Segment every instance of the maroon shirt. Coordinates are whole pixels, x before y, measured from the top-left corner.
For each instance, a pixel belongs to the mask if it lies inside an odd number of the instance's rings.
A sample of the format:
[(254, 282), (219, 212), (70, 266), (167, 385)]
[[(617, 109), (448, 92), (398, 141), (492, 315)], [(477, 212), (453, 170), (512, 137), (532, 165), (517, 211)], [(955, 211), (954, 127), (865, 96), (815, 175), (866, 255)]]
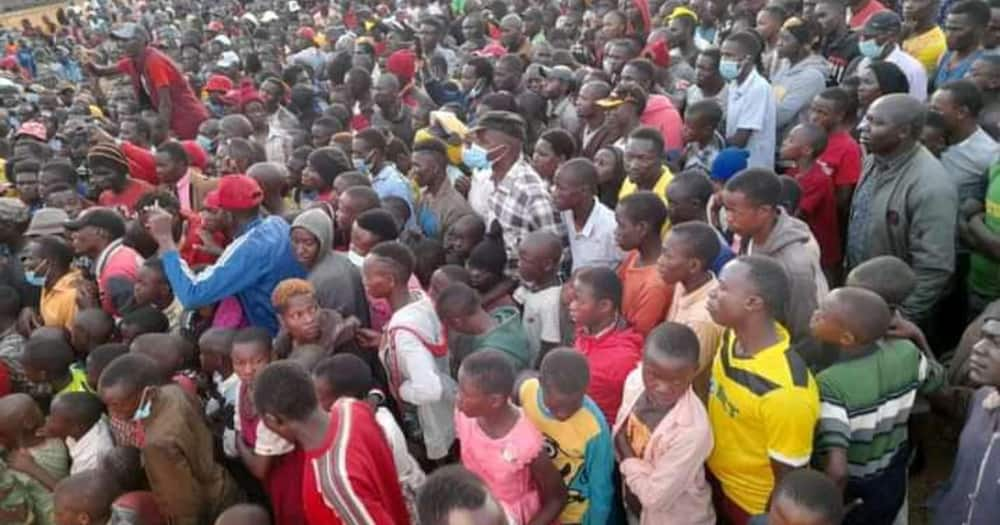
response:
[(158, 110), (159, 102), (158, 89), (165, 87), (169, 88), (172, 104), (170, 128), (179, 140), (192, 140), (196, 138), (199, 125), (209, 117), (209, 112), (193, 91), (186, 77), (169, 57), (153, 47), (147, 47), (136, 61), (127, 56), (117, 63), (118, 70), (131, 78), (133, 86), (139, 100), (148, 99), (153, 109)]

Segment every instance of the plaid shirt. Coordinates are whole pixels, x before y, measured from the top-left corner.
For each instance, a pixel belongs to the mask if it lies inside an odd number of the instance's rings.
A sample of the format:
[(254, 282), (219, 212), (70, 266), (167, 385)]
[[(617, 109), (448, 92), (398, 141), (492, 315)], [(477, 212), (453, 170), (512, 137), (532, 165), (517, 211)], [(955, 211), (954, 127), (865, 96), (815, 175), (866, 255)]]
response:
[(489, 198), (489, 215), (487, 219), (488, 229), (492, 229), (492, 225), (495, 220), (502, 230), (503, 239), (508, 258), (506, 272), (508, 276), (516, 277), (518, 265), (518, 247), (521, 239), (531, 232), (538, 230), (549, 230), (556, 234), (562, 241), (564, 248), (568, 248), (568, 235), (560, 213), (555, 208), (544, 182), (527, 161), (522, 156), (511, 168), (503, 179), (498, 182), (490, 178), (494, 188)]

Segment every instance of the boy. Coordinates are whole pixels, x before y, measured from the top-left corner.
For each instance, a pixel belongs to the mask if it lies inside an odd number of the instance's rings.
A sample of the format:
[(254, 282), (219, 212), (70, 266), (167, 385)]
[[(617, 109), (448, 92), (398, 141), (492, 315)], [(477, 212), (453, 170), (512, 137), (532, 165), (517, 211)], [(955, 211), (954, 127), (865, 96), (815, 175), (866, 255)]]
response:
[(563, 524), (609, 524), (615, 494), (613, 476), (615, 467), (610, 431), (603, 414), (593, 400), (585, 395), (590, 381), (590, 372), (586, 358), (580, 353), (570, 348), (555, 348), (541, 359), (540, 376), (523, 381), (517, 389), (516, 399), (520, 404), (525, 415), (543, 435), (554, 451), (553, 462), (568, 490), (567, 504), (559, 518)]
[(62, 440), (42, 437), (38, 434), (44, 424), (44, 418), (38, 404), (25, 394), (11, 394), (0, 399), (0, 445), (5, 451), (3, 460), (8, 469), (0, 469), (0, 486), (8, 486), (7, 473), (12, 475), (17, 488), (0, 500), (0, 507), (9, 507), (3, 502), (12, 496), (25, 495), (37, 516), (47, 516), (51, 514), (52, 498), (51, 491), (60, 480), (69, 474), (69, 456)]
[(488, 348), (499, 350), (509, 357), (516, 371), (530, 368), (535, 359), (526, 333), (522, 326), (520, 313), (515, 307), (505, 306), (497, 308), (488, 313), (483, 308), (478, 294), (468, 285), (457, 283), (442, 290), (436, 302), (436, 312), (441, 321), (449, 330), (471, 335), (466, 351), (460, 356), (451, 356), (459, 360), (481, 349)]
[(363, 329), (359, 331), (359, 338), (370, 347), (381, 341), (379, 356), (386, 370), (392, 395), (407, 408), (402, 418), (408, 439), (425, 449), (427, 458), (434, 461), (446, 459), (455, 439), (453, 418), (456, 385), (449, 375), (448, 354), (443, 328), (434, 310), (434, 305), (423, 293), (410, 291), (408, 284), (415, 264), (411, 250), (401, 243), (391, 241), (377, 244), (365, 259), (363, 270), (364, 284), (369, 296), (388, 300), (393, 314), (383, 334)]
[(537, 364), (547, 351), (560, 343), (559, 308), (561, 282), (558, 275), (562, 251), (561, 240), (554, 234), (547, 231), (536, 231), (528, 234), (517, 247), (519, 254), (518, 270), (521, 284), (514, 292), (513, 299), (523, 308), (524, 329), (527, 334), (531, 354), (536, 357), (532, 365)]
[(801, 124), (794, 127), (783, 142), (780, 153), (782, 159), (794, 161), (796, 165), (795, 179), (801, 189), (801, 193), (796, 212), (788, 211), (802, 218), (809, 226), (820, 247), (820, 263), (827, 276), (836, 276), (841, 263), (841, 230), (838, 220), (838, 211), (834, 193), (834, 181), (817, 158), (826, 148), (827, 140), (826, 133), (821, 127), (811, 124)]
[(596, 165), (587, 158), (575, 158), (566, 162), (556, 170), (552, 190), (553, 203), (561, 213), (562, 219), (569, 229), (569, 241), (573, 270), (589, 266), (606, 266), (612, 268), (616, 268), (624, 255), (614, 241), (613, 233), (616, 225), (614, 212), (598, 198), (599, 190), (599, 177)]
[(875, 293), (861, 288), (845, 287), (830, 292), (813, 315), (811, 329), (813, 336), (821, 342), (839, 347), (841, 360), (818, 374), (822, 414), (817, 431), (816, 448), (826, 473), (844, 493), (845, 501), (863, 500), (849, 512), (850, 523), (869, 524), (892, 523), (905, 500), (909, 450), (907, 424), (917, 393), (928, 394), (944, 385), (944, 371), (938, 363), (928, 358), (908, 340), (884, 338), (892, 319), (892, 313), (887, 304)]
[(710, 267), (719, 253), (718, 233), (705, 222), (687, 222), (673, 226), (664, 243), (662, 252), (656, 264), (661, 280), (674, 287), (674, 294), (666, 320), (687, 326), (696, 334), (699, 344), (699, 366), (693, 385), (695, 393), (704, 401), (708, 399), (708, 386), (712, 362), (724, 329), (713, 321), (706, 308), (709, 296), (719, 285)]
[(759, 256), (743, 256), (730, 262), (719, 276), (719, 286), (709, 297), (707, 308), (714, 321), (728, 330), (713, 364), (708, 412), (716, 445), (706, 463), (721, 489), (716, 509), (720, 519), (745, 524), (750, 517), (765, 512), (773, 488), (788, 472), (807, 465), (812, 452), (813, 432), (819, 413), (818, 387), (803, 360), (789, 348), (789, 334), (776, 319), (785, 308), (789, 293), (789, 280), (782, 266), (771, 258)]
[(592, 374), (587, 393), (600, 408), (608, 421), (614, 421), (620, 405), (623, 386), (627, 376), (636, 366), (640, 358), (643, 336), (626, 322), (620, 314), (623, 293), (621, 282), (612, 270), (601, 267), (591, 267), (579, 271), (573, 278), (574, 295), (569, 307), (570, 315), (577, 327), (574, 347), (586, 357)]
[(48, 385), (54, 395), (70, 392), (89, 392), (86, 379), (86, 374), (83, 370), (76, 367), (71, 367), (74, 361), (73, 350), (65, 340), (41, 337), (36, 336), (28, 339), (20, 359), (26, 378), (33, 383), (43, 383)]
[(685, 143), (682, 159), (682, 166), (684, 170), (698, 168), (709, 174), (715, 157), (726, 145), (724, 137), (719, 133), (718, 129), (723, 117), (722, 108), (716, 100), (702, 100), (693, 104), (686, 109), (683, 130), (683, 136)]
[(230, 355), (232, 343), (235, 334), (235, 330), (212, 328), (201, 335), (198, 341), (200, 367), (202, 372), (211, 385), (207, 390), (209, 400), (206, 404), (206, 414), (210, 416), (218, 410), (235, 405), (239, 384), (239, 380), (234, 373)]
[(105, 367), (118, 357), (128, 353), (129, 349), (127, 345), (120, 343), (107, 343), (97, 347), (87, 355), (84, 367), (88, 387), (90, 391), (96, 392), (100, 375)]
[(70, 392), (56, 396), (50, 406), (50, 411), (42, 430), (45, 436), (64, 440), (71, 459), (70, 475), (98, 467), (98, 462), (101, 455), (114, 448), (114, 444), (108, 423), (104, 416), (104, 406), (95, 394), (88, 392)]
[(380, 204), (379, 196), (371, 187), (361, 186), (355, 186), (349, 188), (339, 195), (335, 215), (335, 228), (334, 249), (345, 252), (349, 250), (351, 233), (354, 222), (358, 215), (368, 210), (378, 208)]
[(844, 517), (844, 507), (837, 493), (837, 487), (827, 476), (814, 470), (802, 469), (789, 473), (775, 489), (769, 514), (754, 517), (751, 521), (751, 525), (840, 525)]
[(164, 313), (152, 305), (141, 306), (129, 311), (123, 315), (119, 326), (122, 342), (129, 345), (133, 340), (142, 335), (152, 333), (166, 333), (169, 329), (169, 321)]
[(486, 226), (484, 220), (475, 214), (461, 216), (444, 236), (444, 243), (446, 254), (446, 259), (449, 264), (455, 264), (464, 266), (473, 248), (485, 238)]
[(460, 464), (455, 464), (440, 468), (428, 477), (426, 482), (418, 495), (417, 504), (418, 522), (422, 525), (464, 525), (474, 523), (478, 525), (508, 525), (509, 521), (503, 509), (494, 498), (481, 479)]
[(363, 402), (350, 398), (342, 398), (333, 405), (329, 414), (320, 408), (309, 375), (297, 363), (277, 362), (269, 365), (256, 375), (253, 396), (255, 407), (263, 423), (272, 431), (302, 448), (307, 459), (302, 480), (302, 496), (305, 515), (310, 523), (392, 523), (406, 525), (410, 523), (397, 477), (392, 454), (370, 408)]
[(516, 283), (505, 275), (507, 256), (506, 250), (500, 239), (492, 237), (487, 237), (472, 249), (466, 262), (466, 266), (470, 276), (470, 285), (481, 294), (484, 309), (490, 311), (503, 306), (517, 306), (511, 295)]
[(56, 485), (53, 493), (54, 513), (53, 517), (56, 524), (61, 525), (76, 524), (98, 524), (111, 522), (111, 507), (115, 498), (121, 493), (117, 482), (111, 474), (105, 471), (92, 469), (86, 471), (75, 473), (62, 480)]
[(662, 249), (661, 232), (667, 216), (667, 209), (662, 197), (648, 191), (640, 191), (623, 198), (618, 204), (616, 211), (617, 228), (614, 234), (619, 247), (628, 252), (617, 272), (622, 284), (621, 312), (624, 317), (640, 335), (645, 336), (664, 319), (670, 307), (670, 301), (673, 294), (672, 288), (660, 279), (655, 265)]
[(163, 312), (169, 323), (169, 332), (178, 333), (180, 329), (180, 323), (184, 308), (173, 294), (169, 283), (164, 272), (162, 263), (159, 258), (154, 257), (145, 260), (139, 269), (137, 274), (133, 292), (135, 306), (152, 306)]
[(70, 341), (74, 351), (79, 358), (86, 356), (96, 347), (110, 342), (114, 336), (115, 326), (113, 318), (101, 308), (88, 308), (78, 311), (70, 330)]
[(824, 172), (832, 179), (837, 209), (838, 224), (845, 227), (849, 217), (850, 205), (854, 189), (861, 175), (861, 148), (850, 133), (850, 120), (848, 116), (851, 106), (850, 97), (846, 91), (838, 87), (832, 87), (821, 92), (813, 98), (809, 108), (808, 121), (812, 124), (823, 128), (827, 135), (827, 144), (816, 162), (824, 168)]

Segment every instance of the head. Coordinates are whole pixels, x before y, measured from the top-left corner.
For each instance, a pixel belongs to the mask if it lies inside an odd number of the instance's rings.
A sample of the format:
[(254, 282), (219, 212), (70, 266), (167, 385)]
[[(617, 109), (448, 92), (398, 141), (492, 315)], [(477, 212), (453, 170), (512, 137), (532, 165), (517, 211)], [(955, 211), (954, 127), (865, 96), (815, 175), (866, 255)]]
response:
[(320, 308), (312, 285), (307, 280), (294, 278), (281, 281), (272, 293), (272, 303), (278, 315), (279, 322), (283, 330), (290, 336), (292, 340), (299, 344), (315, 342), (319, 339), (321, 331), (319, 323)]
[(859, 71), (859, 82), (857, 92), (859, 104), (864, 107), (868, 106), (881, 96), (892, 93), (899, 93), (906, 94), (909, 90), (909, 84), (905, 75), (899, 67), (890, 62), (871, 62), (868, 67)]
[(0, 443), (5, 449), (10, 450), (21, 448), (21, 443), (26, 439), (33, 438), (44, 422), (44, 417), (41, 410), (36, 402), (26, 394), (20, 393), (14, 393), (0, 398), (0, 439)]
[(809, 123), (823, 128), (827, 134), (837, 130), (845, 121), (851, 104), (848, 93), (839, 87), (833, 87), (825, 90), (816, 95), (811, 102), (808, 111), (808, 119)]
[(638, 46), (633, 40), (624, 38), (609, 40), (605, 45), (602, 66), (603, 71), (612, 77), (616, 77), (621, 74), (624, 66), (628, 61), (638, 56), (639, 52)]
[(152, 305), (158, 307), (164, 307), (169, 305), (173, 298), (171, 288), (163, 267), (162, 261), (157, 256), (144, 261), (137, 274), (133, 292), (136, 305)]
[(789, 278), (783, 267), (773, 259), (763, 256), (743, 256), (729, 262), (720, 273), (718, 287), (710, 293), (707, 305), (708, 310), (713, 320), (719, 325), (737, 330), (751, 323), (783, 322), (790, 291)]
[(854, 287), (843, 287), (831, 291), (820, 302), (810, 321), (810, 329), (813, 336), (820, 342), (836, 346), (848, 352), (866, 348), (885, 335), (892, 319), (892, 313), (886, 302), (877, 294), (867, 289)]
[(969, 80), (957, 80), (945, 84), (937, 89), (932, 96), (930, 102), (930, 111), (939, 114), (942, 118), (949, 138), (957, 139), (977, 126), (978, 115), (983, 108), (983, 101), (982, 94), (973, 82)]
[(778, 56), (796, 62), (811, 54), (817, 38), (817, 28), (813, 22), (796, 17), (786, 20), (778, 34)]
[(147, 410), (154, 397), (158, 386), (164, 383), (165, 378), (161, 367), (150, 357), (137, 353), (130, 353), (114, 359), (101, 373), (98, 385), (99, 396), (107, 408), (108, 414), (113, 418), (125, 421), (130, 421), (148, 414)]
[(731, 35), (723, 42), (720, 48), (720, 61), (719, 66), (722, 77), (727, 81), (745, 78), (754, 67), (762, 50), (762, 43), (756, 34), (748, 32), (739, 32)]
[(354, 169), (364, 174), (376, 174), (381, 167), (386, 157), (386, 139), (381, 131), (375, 128), (368, 128), (357, 133), (351, 143), (352, 161)]
[(705, 144), (711, 141), (722, 120), (723, 114), (722, 108), (716, 100), (703, 100), (690, 105), (685, 112), (683, 135), (684, 143), (692, 143)]
[(438, 138), (432, 137), (415, 142), (411, 155), (411, 167), (409, 175), (422, 188), (436, 188), (447, 178), (448, 156), (446, 143)]
[(230, 356), (234, 372), (241, 382), (249, 386), (253, 385), (254, 379), (257, 375), (271, 360), (272, 347), (270, 334), (266, 329), (259, 327), (247, 327), (237, 331), (233, 337)]
[(499, 25), (501, 34), (500, 41), (509, 51), (516, 51), (521, 44), (524, 38), (524, 24), (520, 16), (516, 14), (510, 14), (502, 18)]
[(615, 240), (620, 248), (627, 251), (641, 248), (648, 239), (658, 238), (667, 217), (667, 208), (661, 197), (650, 191), (640, 191), (632, 194), (619, 201), (615, 214), (617, 225), (615, 232)]
[(547, 231), (540, 230), (530, 233), (522, 239), (518, 246), (518, 270), (522, 283), (542, 283), (555, 277), (558, 271), (562, 253), (562, 243), (556, 235)]
[(668, 284), (682, 283), (694, 277), (703, 276), (710, 271), (711, 267), (721, 248), (717, 232), (709, 224), (699, 221), (691, 221), (680, 224), (674, 224), (664, 243), (662, 252), (657, 262), (657, 266), (661, 279)]
[(575, 106), (578, 116), (582, 119), (588, 119), (592, 118), (596, 115), (603, 115), (604, 109), (598, 106), (597, 102), (608, 97), (611, 92), (611, 86), (606, 82), (599, 80), (595, 80), (583, 84), (577, 94), (575, 101)]
[(629, 179), (638, 187), (648, 189), (653, 187), (661, 174), (661, 164), (660, 160), (664, 147), (663, 137), (657, 129), (646, 127), (642, 127), (630, 133), (625, 145), (625, 152), (624, 156), (626, 173)]
[(721, 86), (725, 82), (720, 73), (719, 65), (721, 58), (719, 49), (714, 47), (701, 51), (698, 55), (695, 61), (695, 81), (698, 86), (702, 88)]
[(458, 390), (455, 404), (457, 409), (468, 418), (489, 417), (503, 409), (507, 405), (515, 383), (515, 373), (513, 365), (509, 357), (499, 350), (483, 349), (473, 353), (463, 360), (458, 373)]
[(611, 269), (602, 267), (588, 267), (576, 273), (573, 278), (574, 297), (569, 306), (569, 313), (571, 318), (577, 326), (585, 327), (592, 332), (605, 326), (616, 318), (620, 311), (622, 295), (622, 284), (617, 274)]
[(438, 469), (428, 476), (417, 496), (417, 513), (420, 523), (426, 525), (502, 525), (508, 522), (502, 507), (495, 500), (487, 487), (479, 477), (461, 465), (450, 465)]
[(144, 334), (163, 333), (169, 332), (169, 321), (163, 312), (156, 307), (151, 305), (144, 305), (136, 308), (130, 311), (123, 316), (120, 324), (120, 330), (121, 338), (124, 343), (129, 344), (135, 339)]
[(272, 521), (269, 512), (265, 507), (256, 504), (240, 503), (227, 508), (215, 521), (213, 525), (271, 525)]
[(645, 397), (655, 408), (670, 409), (689, 390), (699, 368), (699, 343), (696, 334), (687, 325), (671, 322), (665, 322), (655, 328), (646, 339), (642, 359), (642, 376)]
[(471, 133), (471, 145), (466, 147), (463, 157), (465, 164), (474, 169), (484, 169), (500, 164), (513, 164), (522, 153), (525, 138), (526, 126), (525, 120), (515, 113), (506, 111), (489, 111), (477, 118), (477, 126)]
[(70, 366), (74, 360), (73, 349), (65, 339), (57, 338), (39, 337), (37, 334), (27, 340), (20, 358), (20, 363), (28, 380), (35, 383), (44, 383), (61, 387), (70, 377)]
[(462, 333), (480, 335), (482, 331), (477, 328), (476, 321), (485, 314), (479, 294), (469, 285), (462, 283), (455, 283), (446, 287), (439, 292), (435, 301), (435, 308), (442, 323), (450, 329)]
[(846, 28), (846, 14), (847, 2), (840, 0), (820, 0), (816, 2), (813, 18), (820, 28), (821, 35), (825, 36), (838, 33)]
[(94, 525), (109, 522), (112, 502), (121, 492), (120, 485), (111, 473), (96, 468), (77, 473), (63, 479), (54, 487), (52, 499), (54, 507), (53, 522), (57, 525)]
[(948, 50), (960, 52), (966, 52), (981, 47), (991, 19), (991, 11), (989, 6), (986, 2), (979, 0), (963, 0), (952, 5), (948, 12), (943, 25), (946, 35)]
[(778, 35), (788, 15), (782, 7), (772, 4), (759, 11), (756, 16), (756, 31), (765, 41), (774, 42)]
[[(973, 63), (969, 71), (968, 79), (974, 83), (986, 97), (994, 98), (1000, 89), (1000, 56), (993, 54), (985, 54), (976, 59)], [(1000, 7), (993, 9), (998, 12), (998, 24), (1000, 24)]]
[(342, 353), (321, 359), (312, 372), (312, 380), (316, 396), (322, 409), (328, 412), (336, 400), (342, 397), (364, 399), (375, 385), (374, 378), (370, 367), (358, 356), (348, 353)]
[(541, 177), (547, 181), (551, 181), (557, 169), (564, 163), (575, 156), (577, 150), (576, 139), (568, 132), (562, 129), (557, 128), (547, 130), (541, 134), (534, 147), (532, 165)]
[(539, 379), (544, 405), (551, 416), (560, 421), (566, 421), (582, 408), (590, 378), (589, 366), (584, 355), (572, 348), (555, 348), (546, 353), (541, 362)]
[(231, 329), (215, 328), (209, 328), (198, 338), (198, 357), (201, 371), (210, 376), (218, 373), (224, 380), (232, 372), (232, 365), (230, 355), (232, 344), (236, 331)]
[(471, 253), (472, 249), (484, 239), (486, 230), (484, 220), (476, 214), (468, 214), (457, 220), (445, 234), (444, 243), (447, 261), (452, 264), (464, 265)]
[(469, 272), (462, 266), (454, 264), (446, 264), (439, 267), (433, 272), (429, 283), (427, 287), (427, 291), (432, 300), (436, 302), (442, 291), (446, 288), (453, 284), (459, 283), (468, 285), (470, 282)]
[(807, 469), (797, 469), (785, 476), (774, 490), (771, 507), (767, 519), (769, 524), (778, 525), (835, 525), (842, 522), (844, 514), (843, 504), (837, 494), (836, 486), (823, 472)]
[(929, 23), (934, 23), (939, 11), (939, 0), (904, 0), (902, 3), (902, 12), (903, 18), (906, 24), (916, 27), (923, 27)]
[(306, 165), (302, 173), (302, 188), (322, 194), (329, 192), (332, 188), (335, 180), (338, 175), (351, 169), (350, 160), (341, 148), (328, 146), (313, 150), (308, 156)]
[(606, 109), (605, 118), (605, 124), (617, 133), (626, 136), (639, 124), (639, 119), (645, 110), (648, 99), (648, 92), (637, 84), (632, 82), (618, 85), (612, 92), (609, 98), (598, 102), (598, 105)]
[(877, 155), (889, 155), (909, 148), (917, 141), (922, 131), (926, 111), (924, 106), (914, 98), (904, 94), (889, 94), (877, 99), (868, 109), (863, 120), (859, 126), (860, 134), (860, 143), (865, 146), (868, 152)]
[(738, 173), (727, 182), (722, 193), (722, 201), (727, 213), (730, 228), (742, 236), (752, 236), (773, 224), (780, 203), (781, 189), (780, 179), (770, 169), (752, 168)]
[(305, 420), (319, 410), (319, 406), (312, 381), (307, 371), (298, 363), (288, 360), (284, 360), (269, 364), (255, 376), (253, 394), (254, 404), (266, 427), (287, 440), (297, 442), (298, 432)]
[(827, 144), (827, 133), (822, 127), (812, 124), (806, 123), (795, 126), (788, 134), (781, 145), (780, 158), (786, 160), (805, 162), (812, 162), (822, 154)]
[(352, 225), (350, 241), (350, 248), (352, 252), (363, 257), (367, 255), (374, 246), (382, 242), (396, 240), (400, 231), (400, 224), (389, 210), (382, 208), (376, 208), (360, 213)]
[(415, 261), (412, 251), (405, 245), (396, 241), (388, 241), (376, 245), (365, 258), (362, 270), (362, 275), (365, 289), (369, 296), (377, 298), (388, 298), (398, 291), (405, 290), (415, 267)]
[(86, 308), (78, 311), (70, 328), (70, 341), (77, 354), (84, 355), (88, 353), (98, 346), (109, 342), (115, 333), (115, 323), (113, 318), (101, 308)]
[(553, 178), (552, 195), (555, 206), (559, 211), (578, 209), (594, 201), (598, 190), (598, 171), (593, 162), (585, 158), (576, 158), (566, 162), (557, 169)]
[(865, 261), (854, 268), (846, 277), (846, 286), (866, 289), (872, 291), (880, 297), (894, 310), (899, 307), (912, 292), (917, 284), (915, 271), (905, 262), (894, 256), (884, 255), (874, 257)]
[[(38, 186), (37, 190), (38, 196), (42, 199), (46, 199), (53, 193), (56, 188), (64, 186), (76, 189), (78, 181), (77, 173), (71, 162), (65, 159), (52, 159), (42, 165), (40, 173), (38, 175)], [(18, 176), (16, 181), (21, 182), (21, 178)]]
[(87, 163), (90, 169), (90, 184), (93, 190), (98, 193), (107, 190), (117, 193), (123, 190), (128, 180), (129, 170), (128, 161), (117, 146), (113, 144), (102, 143), (91, 147), (87, 155)]
[(41, 433), (47, 437), (63, 439), (70, 437), (74, 439), (79, 439), (91, 429), (100, 419), (104, 412), (104, 406), (99, 397), (91, 392), (70, 392), (57, 395), (52, 401)]
[(922, 128), (920, 139), (920, 143), (932, 153), (936, 157), (940, 158), (942, 153), (948, 146), (948, 129), (944, 118), (940, 113), (933, 111), (928, 111)]
[(348, 188), (344, 193), (338, 196), (337, 206), (335, 216), (335, 231), (342, 232), (348, 237), (355, 220), (360, 214), (368, 210), (376, 208), (380, 205), (380, 200), (378, 195), (371, 187), (359, 186)]

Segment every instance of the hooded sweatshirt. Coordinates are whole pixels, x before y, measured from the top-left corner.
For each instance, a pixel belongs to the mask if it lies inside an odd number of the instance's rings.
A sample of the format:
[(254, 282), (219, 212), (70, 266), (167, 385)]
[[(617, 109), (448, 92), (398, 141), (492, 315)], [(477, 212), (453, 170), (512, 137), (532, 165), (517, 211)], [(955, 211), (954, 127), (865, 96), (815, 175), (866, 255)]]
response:
[(640, 124), (655, 128), (661, 132), (665, 143), (665, 151), (674, 150), (683, 148), (682, 130), (683, 126), (681, 116), (668, 97), (658, 94), (653, 94), (648, 97), (646, 107), (640, 118)]
[(819, 298), (825, 296), (828, 290), (828, 285), (821, 268), (818, 245), (813, 237), (808, 225), (804, 222), (787, 214), (781, 209), (778, 214), (776, 223), (765, 243), (757, 245), (750, 242), (748, 252), (752, 254), (769, 256), (781, 263), (789, 276), (790, 296), (784, 315), (777, 316), (783, 319), (794, 339), (808, 334), (810, 317), (817, 307)]
[(800, 113), (807, 109), (812, 99), (826, 87), (826, 79), (828, 75), (828, 64), (822, 55), (812, 54), (795, 64), (790, 66), (788, 59), (783, 59), (772, 81), (773, 90), (776, 101), (776, 118), (778, 129), (778, 137), (782, 137), (786, 131), (798, 123)]
[(591, 373), (587, 394), (599, 407), (609, 422), (616, 421), (617, 413), (621, 404), (625, 381), (628, 375), (637, 367), (641, 357), (643, 341), (643, 336), (622, 320), (596, 334), (589, 334), (582, 327), (577, 329), (574, 347), (586, 357)]
[(345, 317), (354, 316), (361, 321), (362, 326), (370, 326), (369, 309), (362, 282), (360, 270), (344, 256), (332, 250), (333, 232), (333, 222), (325, 212), (319, 209), (311, 209), (300, 214), (292, 224), (292, 228), (302, 228), (317, 238), (319, 245), (316, 261), (309, 270), (307, 279), (315, 289), (317, 300), (321, 308), (327, 308), (335, 310)]

